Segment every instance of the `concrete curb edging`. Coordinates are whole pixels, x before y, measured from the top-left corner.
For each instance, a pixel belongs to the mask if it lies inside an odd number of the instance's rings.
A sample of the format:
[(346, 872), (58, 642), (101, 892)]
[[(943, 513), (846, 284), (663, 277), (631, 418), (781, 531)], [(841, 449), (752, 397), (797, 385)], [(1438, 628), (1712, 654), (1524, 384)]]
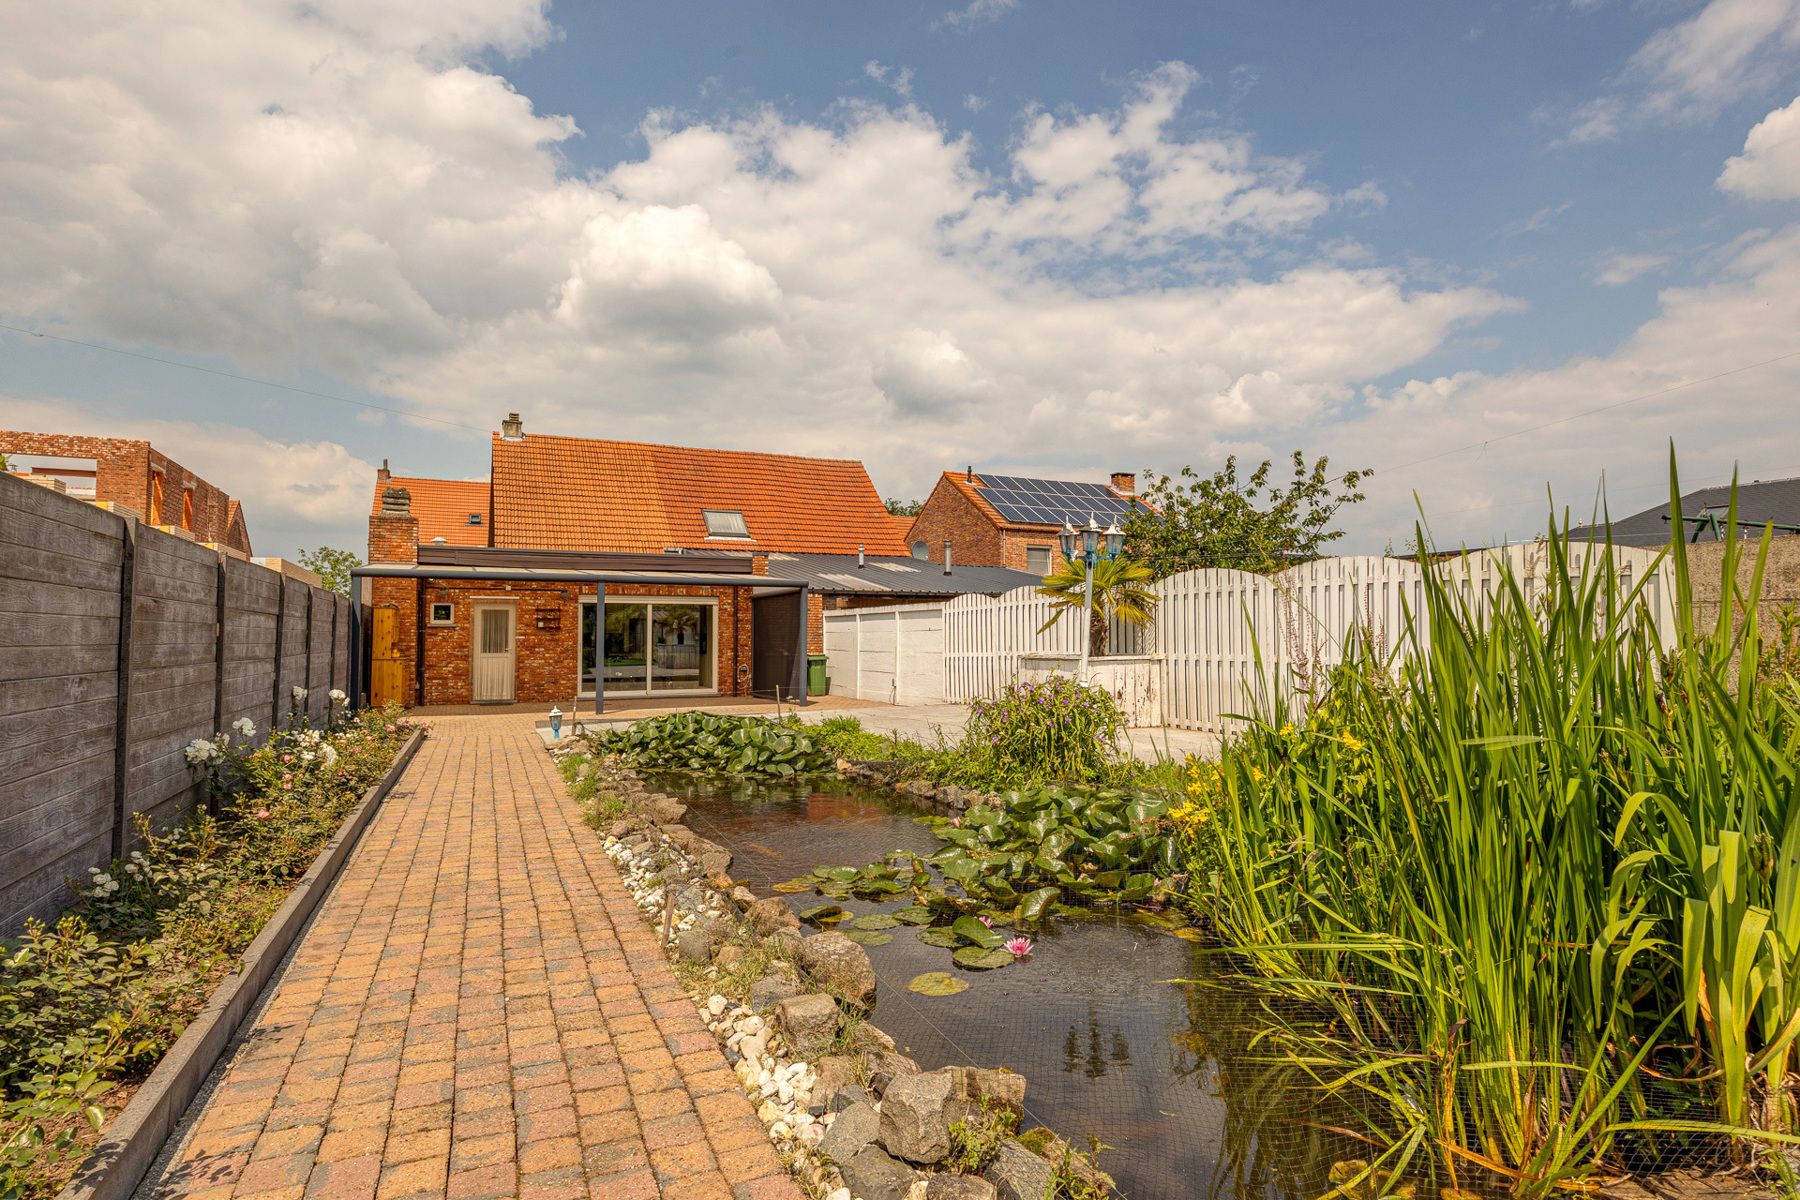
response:
[(241, 1023), (255, 1008), (262, 991), (332, 885), (373, 816), (413, 758), (427, 731), (415, 729), (384, 776), (366, 792), (241, 957), (239, 970), (219, 987), (112, 1124), (74, 1178), (57, 1195), (56, 1200), (129, 1200), (212, 1071), (231, 1044)]

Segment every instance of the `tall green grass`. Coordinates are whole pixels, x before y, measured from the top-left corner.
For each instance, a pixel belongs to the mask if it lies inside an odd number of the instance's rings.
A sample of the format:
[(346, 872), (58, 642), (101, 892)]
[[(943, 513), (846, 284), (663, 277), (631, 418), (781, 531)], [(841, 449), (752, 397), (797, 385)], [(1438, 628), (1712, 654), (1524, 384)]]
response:
[(1608, 546), (1577, 546), (1553, 531), (1533, 595), (1510, 575), (1483, 601), (1433, 570), (1398, 654), (1352, 638), (1341, 666), (1297, 730), (1278, 701), (1224, 750), (1217, 775), (1194, 791), (1213, 818), (1193, 825), (1193, 904), (1256, 986), (1282, 999), (1258, 1051), (1303, 1073), (1347, 1110), (1384, 1170), (1450, 1187), (1499, 1187), (1534, 1196), (1661, 1161), (1748, 1158), (1748, 1148), (1792, 1135), (1794, 1042), (1800, 1027), (1800, 707), (1794, 682), (1760, 677), (1757, 605), (1767, 541), (1741, 587), (1738, 544), (1726, 547), (1717, 621), (1699, 626), (1685, 547), (1674, 546), (1679, 635), (1666, 650), (1635, 589), (1621, 584)]

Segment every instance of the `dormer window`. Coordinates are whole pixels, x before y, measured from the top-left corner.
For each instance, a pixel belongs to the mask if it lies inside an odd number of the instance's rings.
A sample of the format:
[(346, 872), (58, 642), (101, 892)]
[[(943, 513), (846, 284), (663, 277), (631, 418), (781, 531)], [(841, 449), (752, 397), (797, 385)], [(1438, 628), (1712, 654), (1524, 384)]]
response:
[(702, 510), (708, 537), (749, 539), (750, 535), (742, 512), (738, 510)]
[(483, 525), (483, 516), (479, 513), (469, 513), (466, 523), (470, 526), (479, 526)]

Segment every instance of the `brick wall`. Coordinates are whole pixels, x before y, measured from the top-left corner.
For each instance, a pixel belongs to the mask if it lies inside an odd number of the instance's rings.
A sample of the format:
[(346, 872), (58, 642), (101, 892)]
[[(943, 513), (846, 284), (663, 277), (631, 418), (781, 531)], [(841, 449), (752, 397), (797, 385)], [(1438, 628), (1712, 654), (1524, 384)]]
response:
[[(184, 496), (192, 496), (192, 518), (186, 527), (197, 541), (221, 544), (248, 556), (252, 551), (242, 520), (233, 522), (229, 495), (154, 448), (148, 441), (0, 430), (0, 453), (94, 460), (96, 466), (95, 499), (124, 505), (135, 511), (148, 524), (184, 529)], [(154, 503), (160, 478), (160, 505)]]
[[(427, 623), (424, 628), (425, 705), (472, 704), (472, 663), (474, 608), (484, 600), (514, 605), (516, 630), (514, 696), (516, 703), (568, 703), (576, 694), (582, 597), (594, 598), (597, 589), (592, 585), (459, 581), (424, 581), (423, 605), (450, 603), (453, 615), (449, 625)], [(748, 695), (751, 654), (751, 609), (748, 589), (729, 587), (608, 585), (607, 599), (688, 597), (710, 599), (716, 612), (714, 651), (719, 692), (724, 695)], [(403, 620), (403, 651), (417, 641), (409, 641), (417, 627)], [(376, 581), (417, 587), (414, 581)]]
[(926, 541), (929, 561), (942, 564), (945, 539), (951, 540), (953, 563), (974, 566), (1002, 566), (1020, 570), (1027, 570), (1027, 548), (1037, 544), (1051, 549), (1053, 572), (1063, 564), (1054, 532), (1009, 529), (996, 525), (991, 518), (948, 479), (941, 478), (914, 521), (909, 538)]

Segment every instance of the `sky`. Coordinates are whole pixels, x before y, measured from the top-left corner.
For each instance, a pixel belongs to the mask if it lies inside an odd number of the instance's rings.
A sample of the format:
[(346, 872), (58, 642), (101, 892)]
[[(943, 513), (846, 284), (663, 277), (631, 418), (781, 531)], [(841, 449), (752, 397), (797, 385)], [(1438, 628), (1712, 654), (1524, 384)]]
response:
[(1800, 473), (1800, 0), (1538, 0), (1516, 3), (1091, 3), (1051, 0), (549, 4), (539, 0), (67, 1), (14, 9), (0, 63), (0, 427), (144, 437), (242, 499), (258, 553), (364, 544), (374, 468), (465, 479), (485, 475), (489, 432), (512, 410), (534, 431), (863, 459), (884, 496), (921, 497), (944, 468), (1093, 479), (1280, 456), (1296, 449), (1375, 474), (1343, 520), (1345, 553), (1403, 544), (1421, 508), (1439, 545), (1530, 538), (1557, 506), (1633, 512), (1666, 497), (1671, 440), (1688, 485)]

